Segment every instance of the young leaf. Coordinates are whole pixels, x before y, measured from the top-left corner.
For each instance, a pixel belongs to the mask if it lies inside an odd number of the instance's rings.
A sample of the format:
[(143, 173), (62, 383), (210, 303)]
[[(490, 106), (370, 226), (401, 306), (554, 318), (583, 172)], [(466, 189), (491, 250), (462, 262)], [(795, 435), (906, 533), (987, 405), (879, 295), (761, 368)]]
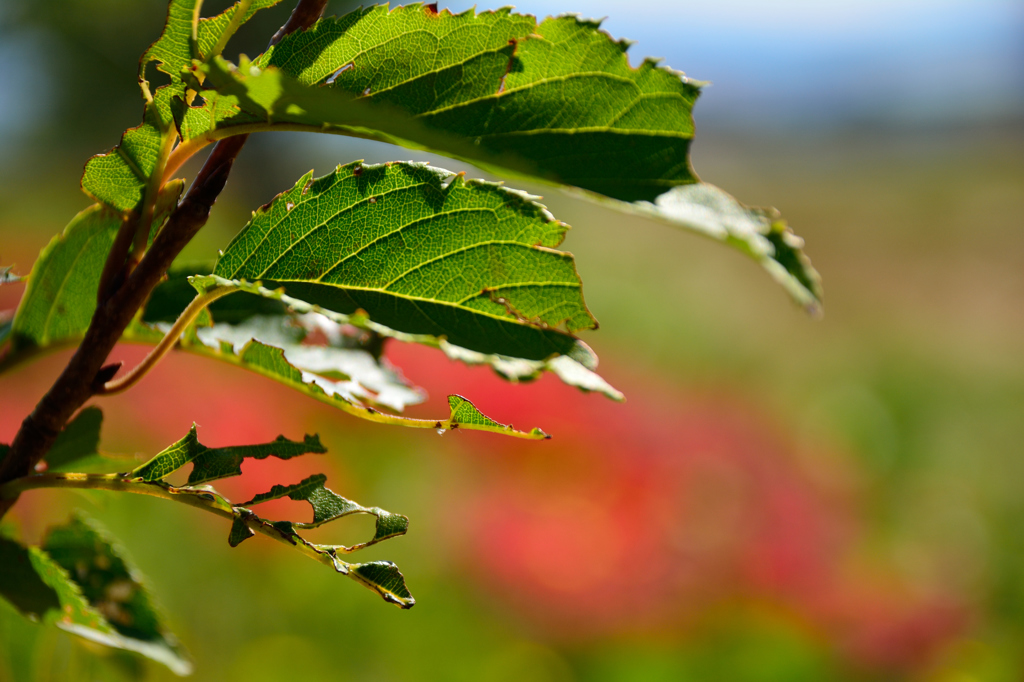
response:
[(162, 173), (161, 162), (169, 154), (174, 132), (170, 109), (172, 98), (183, 93), (184, 89), (165, 86), (155, 90), (152, 101), (144, 104), (143, 123), (124, 132), (118, 145), (108, 152), (94, 156), (87, 161), (81, 180), (82, 190), (92, 198), (118, 212), (126, 213), (136, 208), (144, 198), (152, 176), (158, 171)]
[(286, 459), (311, 453), (321, 454), (327, 452), (320, 442), (318, 436), (306, 436), (303, 442), (290, 441), (282, 436), (270, 443), (245, 446), (235, 446), (211, 449), (198, 442), (196, 425), (193, 425), (188, 434), (128, 474), (128, 478), (148, 482), (159, 481), (190, 462), (195, 464), (186, 485), (191, 486), (231, 476), (241, 475), (241, 464), (245, 458), (264, 459), (269, 456)]
[(272, 286), (282, 284), (290, 295), (346, 315), (362, 310), (379, 323), (402, 332), (446, 337), (451, 343), (479, 351), (537, 360), (569, 352), (576, 340), (568, 333), (597, 326), (583, 302), (580, 280), (570, 255), (553, 250), (562, 240), (566, 227), (528, 196), (489, 182), (463, 180), (462, 176), (419, 164), (386, 164), (371, 167), (356, 162), (314, 181), (311, 173), (256, 214), (223, 252), (213, 274), (226, 279), (262, 280)]
[[(139, 64), (139, 81), (146, 80), (146, 67), (155, 62), (159, 70), (171, 77), (173, 83), (180, 83), (181, 70), (192, 63), (192, 59), (206, 59), (217, 53), (214, 48), (224, 42), (225, 32), (236, 29), (250, 19), (257, 11), (276, 5), (281, 0), (253, 0), (248, 3), (238, 2), (214, 17), (202, 18), (198, 14), (203, 0), (171, 0), (164, 29), (160, 37), (144, 53)], [(243, 17), (235, 17), (240, 10), (244, 11)], [(242, 8), (243, 3), (248, 7)]]
[(374, 537), (369, 541), (349, 547), (334, 546), (334, 549), (349, 553), (393, 537), (405, 534), (408, 528), (408, 518), (402, 515), (391, 513), (377, 507), (367, 508), (340, 496), (324, 486), (327, 477), (323, 474), (316, 474), (305, 479), (300, 483), (287, 486), (281, 485), (274, 485), (269, 492), (257, 495), (252, 499), (236, 506), (246, 507), (286, 497), (296, 501), (307, 501), (313, 509), (313, 521), (308, 523), (300, 523), (292, 522), (292, 527), (302, 529), (314, 528), (337, 519), (354, 514), (370, 514), (376, 516), (376, 529)]
[[(222, 49), (226, 31), (233, 31), (259, 10), (275, 5), (281, 0), (257, 0), (236, 3), (216, 17), (199, 18), (200, 0), (171, 0), (164, 31), (140, 59), (139, 80), (142, 85), (145, 102), (142, 125), (126, 130), (119, 144), (108, 152), (94, 156), (87, 162), (81, 181), (82, 189), (91, 197), (117, 211), (125, 213), (136, 208), (143, 199), (149, 187), (159, 191), (161, 178), (153, 178), (155, 173), (163, 174), (163, 165), (174, 141), (172, 109), (185, 107), (186, 87), (180, 77), (181, 70), (193, 60), (207, 58), (218, 46)], [(171, 76), (171, 84), (158, 88), (149, 96), (146, 67), (155, 61), (158, 69)], [(244, 10), (244, 15), (236, 18), (238, 10)]]
[(82, 336), (88, 327), (95, 309), (100, 276), (107, 256), (121, 223), (120, 216), (99, 205), (94, 205), (80, 213), (69, 223), (62, 234), (57, 236), (43, 249), (28, 278), (26, 289), (14, 318), (11, 332), (13, 352), (30, 352), (50, 345), (76, 340)]
[(176, 638), (165, 629), (161, 616), (135, 568), (124, 558), (122, 550), (94, 523), (77, 514), (65, 525), (51, 528), (44, 539), (42, 548), (75, 582), (90, 605), (103, 616), (123, 641), (113, 645), (131, 649), (163, 663), (180, 675), (191, 672), (191, 664)]
[[(698, 183), (687, 157), (694, 130), (691, 113), (701, 85), (648, 59), (633, 69), (626, 55), (628, 42), (614, 41), (594, 23), (566, 15), (535, 24), (533, 18), (499, 12), (440, 14), (418, 4), (401, 7), (376, 6), (338, 19), (325, 19), (306, 31), (290, 35), (253, 62), (234, 67), (216, 59), (192, 68), (204, 76), (203, 106), (182, 110), (177, 116), (185, 152), (224, 136), (275, 128), (340, 133), (433, 150), (490, 168), (573, 186), (623, 203), (608, 204), (622, 210), (652, 214), (664, 221), (706, 234), (724, 235), (742, 205), (730, 200), (722, 213), (705, 216), (695, 224), (680, 207), (696, 197), (687, 193), (665, 194), (676, 187)], [(740, 230), (724, 241), (748, 253), (767, 253), (761, 259), (805, 307), (815, 310), (821, 293), (816, 274), (791, 238), (776, 252), (762, 248), (774, 232), (769, 226), (752, 235)]]
[(147, 593), (110, 543), (90, 525), (75, 519), (65, 527), (51, 530), (44, 547), (26, 547), (8, 538), (0, 537), (0, 594), (28, 618), (53, 624), (71, 633), (104, 645), (136, 652), (166, 665), (176, 674), (188, 675), (193, 665), (173, 636), (164, 629)]

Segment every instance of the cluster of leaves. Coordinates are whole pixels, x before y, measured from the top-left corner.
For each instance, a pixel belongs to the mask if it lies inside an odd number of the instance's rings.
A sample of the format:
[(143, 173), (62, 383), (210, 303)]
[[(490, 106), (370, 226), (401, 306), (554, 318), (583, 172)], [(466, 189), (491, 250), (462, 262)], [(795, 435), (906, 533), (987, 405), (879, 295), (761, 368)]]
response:
[[(58, 487), (115, 490), (166, 498), (208, 511), (231, 520), (228, 542), (233, 548), (259, 532), (292, 547), (377, 592), (387, 601), (408, 609), (415, 603), (398, 568), (391, 562), (348, 563), (339, 557), (407, 532), (408, 518), (376, 507), (366, 508), (327, 489), (325, 475), (319, 473), (293, 485), (274, 485), (271, 490), (239, 504), (232, 503), (209, 485), (212, 481), (241, 475), (244, 459), (287, 458), (327, 452), (317, 436), (307, 436), (300, 442), (282, 437), (265, 444), (209, 448), (199, 442), (195, 425), (188, 434), (149, 460), (125, 473), (95, 473), (123, 467), (129, 459), (102, 454), (99, 449), (102, 414), (98, 407), (88, 407), (67, 426), (47, 456), (47, 470), (17, 487)], [(149, 593), (121, 550), (96, 523), (78, 513), (68, 524), (51, 529), (40, 546), (25, 546), (13, 538), (0, 538), (0, 593), (22, 613), (100, 643), (142, 653), (184, 675), (192, 669), (186, 653), (166, 629)], [(372, 539), (352, 546), (313, 544), (298, 533), (356, 513), (376, 516), (376, 529)], [(311, 522), (269, 521), (252, 512), (251, 506), (285, 497), (310, 503), (314, 515)], [(167, 479), (190, 463), (192, 468), (185, 483), (176, 486)]]
[[(220, 55), (235, 30), (256, 12), (279, 0), (241, 0), (217, 16), (200, 18), (200, 0), (171, 0), (164, 32), (139, 61), (144, 123), (125, 132), (116, 148), (87, 162), (81, 187), (96, 203), (78, 215), (39, 255), (16, 314), (0, 323), (0, 370), (82, 339), (93, 317), (105, 262), (124, 224), (135, 225), (136, 251), (145, 251), (177, 206), (185, 183), (173, 174), (204, 146), (229, 137), (276, 130), (296, 130), (370, 138), (462, 159), (507, 177), (523, 177), (570, 189), (613, 210), (642, 215), (719, 240), (756, 259), (806, 310), (819, 310), (819, 282), (796, 237), (775, 210), (750, 208), (697, 178), (687, 158), (694, 130), (691, 113), (702, 84), (649, 60), (630, 66), (625, 41), (615, 41), (594, 22), (568, 16), (538, 20), (506, 10), (452, 14), (433, 5), (372, 6), (289, 35), (252, 60), (227, 61)], [(549, 371), (568, 384), (621, 401), (622, 395), (596, 373), (597, 357), (575, 334), (598, 325), (585, 303), (573, 256), (557, 249), (567, 230), (533, 195), (422, 164), (396, 162), (373, 166), (354, 161), (319, 179), (309, 173), (257, 211), (214, 262), (176, 265), (123, 334), (123, 340), (196, 353), (249, 369), (362, 419), (416, 428), (484, 430), (535, 440), (549, 437), (539, 429), (520, 431), (487, 417), (462, 396), (448, 396), (449, 415), (432, 419), (407, 419), (400, 412), (426, 397), (383, 357), (387, 341), (424, 344), (466, 363), (488, 365), (508, 381), (527, 381)], [(230, 545), (259, 533), (286, 542), (406, 608), (414, 603), (398, 570), (391, 563), (348, 564), (338, 556), (405, 532), (408, 519), (376, 508), (364, 508), (329, 491), (321, 474), (234, 505), (206, 484), (239, 473), (244, 458), (287, 457), (324, 450), (316, 438), (220, 449), (202, 447), (193, 431), (148, 462), (124, 474), (84, 473), (88, 467), (110, 465), (97, 455), (99, 412), (88, 409), (69, 425), (47, 459), (51, 470), (8, 483), (0, 491), (8, 497), (34, 487), (89, 487), (140, 492), (185, 502), (231, 519)], [(183, 671), (180, 647), (152, 621), (150, 601), (116, 550), (92, 524), (78, 519), (52, 533), (40, 548), (5, 540), (0, 590), (20, 608), (104, 643), (135, 649)], [(374, 514), (378, 530), (372, 540), (351, 548), (310, 544), (298, 532), (350, 514)], [(285, 496), (312, 504), (312, 523), (269, 522), (248, 507)], [(110, 600), (128, 579), (140, 610), (125, 621)], [(92, 563), (122, 568), (82, 574), (68, 545), (93, 547)], [(186, 464), (194, 466), (186, 484), (174, 487), (165, 479)], [(155, 68), (169, 83), (153, 90), (147, 79)], [(9, 585), (36, 584), (21, 599)]]

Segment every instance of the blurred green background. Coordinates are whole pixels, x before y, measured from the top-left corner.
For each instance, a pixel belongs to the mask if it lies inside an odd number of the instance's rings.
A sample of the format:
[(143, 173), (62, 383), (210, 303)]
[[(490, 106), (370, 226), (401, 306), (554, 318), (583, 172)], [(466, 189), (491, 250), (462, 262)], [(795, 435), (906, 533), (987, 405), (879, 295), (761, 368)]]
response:
[[(461, 367), (428, 350), (393, 346), (387, 354), (432, 397), (417, 413), (437, 414), (448, 392), (462, 392), (497, 419), (554, 433), (552, 442), (523, 444), (466, 433), (435, 435), (367, 425), (260, 379), (202, 359), (173, 356), (128, 395), (103, 400), (107, 449), (153, 453), (199, 422), (202, 442), (216, 446), (319, 431), (330, 452), (325, 458), (246, 464), (244, 480), (222, 487), (242, 495), (323, 470), (338, 493), (410, 516), (410, 535), (365, 551), (399, 563), (419, 604), (406, 613), (288, 550), (258, 540), (230, 550), (225, 524), (157, 500), (36, 492), (23, 497), (12, 519), (28, 541), (81, 507), (121, 539), (197, 663), (196, 679), (669, 681), (866, 680), (1007, 681), (1024, 679), (1024, 8), (1011, 0), (725, 2), (534, 0), (518, 8), (542, 15), (571, 11), (603, 17), (611, 34), (637, 39), (631, 59), (657, 54), (695, 78), (715, 81), (698, 102), (694, 165), (700, 175), (748, 203), (777, 206), (806, 242), (825, 283), (825, 319), (808, 320), (757, 266), (717, 244), (639, 219), (616, 215), (548, 188), (526, 186), (573, 228), (568, 238), (601, 330), (584, 338), (602, 357), (602, 373), (629, 396), (624, 406), (568, 389), (549, 376), (531, 385), (510, 386), (485, 370)], [(112, 146), (142, 112), (134, 77), (137, 57), (161, 30), (165, 7), (156, 0), (0, 0), (0, 261), (26, 275), (38, 251), (87, 201), (77, 188), (84, 159)], [(208, 259), (259, 206), (312, 167), (322, 175), (338, 163), (415, 158), (460, 171), (461, 165), (438, 157), (348, 139), (275, 133), (249, 142), (209, 224), (185, 255)], [(0, 603), (0, 680), (170, 679), (160, 666), (100, 650), (26, 621)], [(0, 377), (0, 441), (6, 442), (69, 356), (59, 353)], [(263, 11), (226, 51), (256, 55), (290, 9)], [(366, 534), (368, 526), (357, 520), (322, 535), (342, 542)], [(0, 288), (0, 310), (17, 306), (19, 286)], [(132, 364), (143, 350), (120, 347), (114, 354)], [(298, 504), (279, 513), (309, 514)]]

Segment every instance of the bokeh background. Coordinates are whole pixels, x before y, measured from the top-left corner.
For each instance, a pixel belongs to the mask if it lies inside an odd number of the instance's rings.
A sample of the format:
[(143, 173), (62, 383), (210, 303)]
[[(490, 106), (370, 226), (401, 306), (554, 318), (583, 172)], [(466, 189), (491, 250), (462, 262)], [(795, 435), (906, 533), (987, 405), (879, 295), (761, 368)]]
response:
[[(517, 185), (541, 194), (557, 216), (574, 226), (564, 246), (576, 255), (590, 305), (603, 327), (585, 338), (602, 357), (602, 373), (629, 396), (623, 405), (567, 388), (551, 377), (518, 387), (424, 349), (392, 345), (387, 355), (432, 395), (424, 414), (444, 409), (444, 394), (462, 392), (495, 418), (552, 432), (551, 442), (523, 443), (471, 433), (435, 434), (368, 425), (261, 379), (203, 359), (172, 356), (130, 394), (102, 401), (108, 451), (151, 453), (183, 435), (195, 418), (204, 444), (223, 445), (319, 431), (331, 452), (323, 458), (246, 465), (243, 480), (222, 486), (241, 495), (323, 470), (338, 493), (411, 516), (411, 533), (365, 552), (399, 562), (419, 603), (408, 613), (273, 542), (254, 541), (230, 550), (224, 523), (157, 500), (36, 492), (24, 497), (13, 520), (29, 541), (80, 507), (120, 537), (197, 663), (196, 679), (651, 681), (883, 680), (1008, 681), (1024, 678), (1024, 7), (1016, 0), (703, 1), (523, 0), (520, 11), (606, 16), (610, 34), (637, 40), (631, 57), (660, 56), (690, 76), (712, 81), (696, 107), (695, 169), (749, 204), (776, 205), (804, 238), (826, 285), (826, 316), (810, 321), (756, 265), (718, 245), (644, 220), (615, 215), (548, 188)], [(158, 0), (0, 0), (0, 260), (26, 275), (39, 249), (88, 201), (77, 189), (82, 164), (140, 119), (135, 60), (161, 30), (165, 8)], [(414, 159), (465, 170), (442, 158), (344, 138), (276, 134), (250, 140), (211, 221), (186, 256), (213, 256), (259, 206), (312, 167), (323, 175), (341, 161)], [(0, 680), (171, 678), (157, 665), (90, 649), (57, 632), (31, 625), (0, 603)], [(0, 441), (7, 441), (68, 357), (60, 353), (0, 377)], [(290, 9), (261, 12), (226, 51), (256, 55)], [(341, 542), (365, 535), (370, 525), (357, 520), (323, 532)], [(0, 288), (0, 309), (16, 306), (20, 288)], [(119, 347), (117, 357), (133, 363), (144, 351)], [(280, 514), (309, 514), (296, 504)]]

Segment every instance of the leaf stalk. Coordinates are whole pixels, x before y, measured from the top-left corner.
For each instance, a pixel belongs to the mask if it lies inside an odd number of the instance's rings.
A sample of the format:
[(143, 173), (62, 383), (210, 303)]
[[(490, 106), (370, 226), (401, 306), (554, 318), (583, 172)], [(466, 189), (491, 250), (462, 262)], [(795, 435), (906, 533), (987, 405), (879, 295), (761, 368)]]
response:
[(151, 351), (144, 360), (126, 374), (118, 378), (105, 382), (102, 388), (97, 394), (107, 396), (119, 394), (134, 386), (175, 346), (181, 336), (186, 330), (199, 316), (206, 307), (216, 300), (234, 292), (231, 288), (224, 287), (213, 289), (196, 297), (179, 316), (171, 328)]

